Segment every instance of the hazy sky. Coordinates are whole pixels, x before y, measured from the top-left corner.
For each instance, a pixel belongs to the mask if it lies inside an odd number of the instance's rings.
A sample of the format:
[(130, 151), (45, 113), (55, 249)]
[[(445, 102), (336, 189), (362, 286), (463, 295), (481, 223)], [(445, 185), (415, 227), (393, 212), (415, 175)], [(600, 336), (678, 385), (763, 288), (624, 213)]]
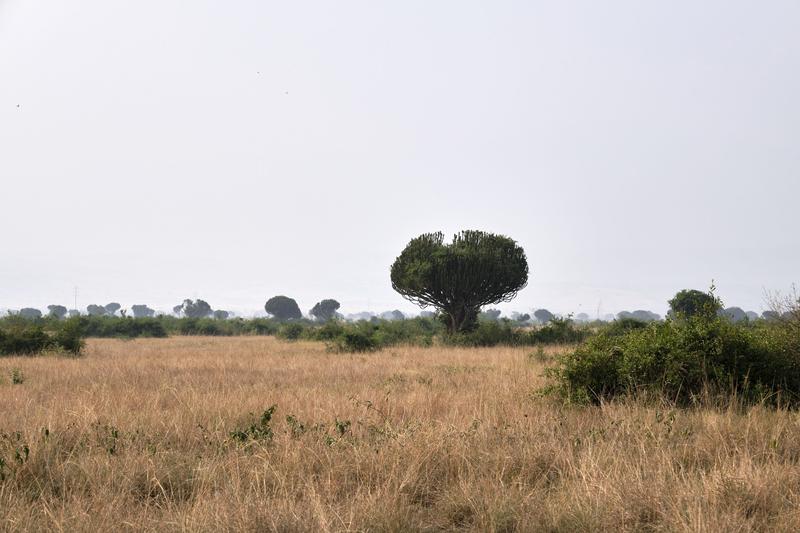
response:
[(0, 0), (0, 309), (73, 302), (73, 286), (79, 286), (78, 306), (116, 301), (168, 309), (187, 297), (206, 299), (213, 307), (255, 312), (275, 293), (295, 297), (304, 311), (324, 297), (338, 298), (344, 311), (416, 309), (391, 290), (388, 267), (410, 239), (423, 232), (480, 229), (510, 235), (526, 249), (531, 269), (530, 283), (505, 310), (540, 307), (593, 314), (645, 307), (663, 314), (666, 300), (681, 287), (707, 288), (713, 277), (726, 304), (762, 310), (764, 289), (785, 290), (800, 279), (800, 239), (797, 219), (800, 173), (800, 1), (438, 1), (302, 1)]

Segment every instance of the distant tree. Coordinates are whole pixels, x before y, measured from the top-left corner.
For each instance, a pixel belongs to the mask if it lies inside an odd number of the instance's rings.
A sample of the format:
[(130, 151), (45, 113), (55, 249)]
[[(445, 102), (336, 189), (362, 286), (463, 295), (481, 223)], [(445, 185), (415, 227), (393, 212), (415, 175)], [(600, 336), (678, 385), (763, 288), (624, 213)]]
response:
[(326, 322), (334, 318), (338, 309), (340, 308), (340, 303), (333, 299), (325, 299), (315, 304), (315, 305), (310, 311), (310, 315), (320, 322)]
[(479, 318), (486, 321), (498, 321), (502, 313), (499, 309), (488, 309), (481, 312)]
[(657, 314), (650, 311), (644, 310), (634, 310), (631, 314), (631, 318), (644, 322), (651, 322), (660, 320), (661, 316)]
[(142, 304), (131, 305), (131, 310), (133, 314), (134, 318), (138, 318), (153, 317), (155, 313), (155, 311), (146, 305)]
[(372, 313), (367, 311), (363, 311), (365, 312), (353, 313), (346, 316), (347, 320), (356, 322), (359, 321), (369, 321), (376, 316)]
[(68, 312), (69, 317), (75, 317), (80, 316), (80, 311), (75, 309), (70, 309)]
[(172, 309), (174, 314), (177, 316), (179, 316), (182, 314), (183, 310), (183, 304), (175, 306)]
[(771, 321), (774, 320), (778, 320), (780, 317), (780, 313), (776, 311), (772, 310), (767, 310), (762, 313), (761, 317), (765, 320)]
[(108, 314), (104, 306), (94, 304), (90, 304), (87, 308), (87, 314), (91, 316), (102, 316)]
[(20, 317), (31, 320), (35, 320), (42, 317), (42, 313), (40, 310), (33, 308), (23, 308), (17, 313)]
[(422, 318), (432, 318), (435, 316), (435, 312), (424, 310), (420, 312), (419, 316)]
[(115, 315), (115, 314), (121, 307), (120, 303), (112, 302), (107, 304), (104, 307), (108, 315)]
[(515, 322), (521, 323), (525, 323), (531, 320), (530, 314), (526, 313), (522, 314), (516, 311), (512, 311), (510, 315), (511, 320)]
[(590, 318), (588, 314), (584, 312), (580, 313), (578, 313), (574, 319), (578, 322), (589, 322)]
[(534, 316), (540, 323), (545, 324), (553, 320), (555, 317), (551, 312), (546, 309), (538, 309), (534, 312)]
[(707, 316), (714, 316), (721, 307), (719, 300), (711, 293), (705, 293), (701, 291), (692, 289), (691, 290), (685, 289), (677, 293), (669, 302), (670, 308), (674, 315), (680, 317)]
[(391, 311), (386, 311), (380, 314), (380, 319), (389, 321), (404, 320), (405, 316), (401, 311), (397, 310), (393, 310)]
[(516, 242), (507, 237), (479, 231), (464, 231), (456, 235), (450, 244), (445, 244), (442, 232), (425, 234), (411, 240), (391, 267), (391, 279), (393, 288), (405, 298), (422, 307), (432, 306), (440, 312), (450, 333), (472, 330), (476, 325), (478, 313), (481, 307), (511, 300), (528, 282), (528, 266), (524, 251)]
[(66, 316), (68, 311), (66, 307), (59, 305), (54, 304), (52, 305), (48, 305), (47, 307), (49, 311), (49, 315), (58, 319), (62, 319)]
[(747, 311), (746, 314), (748, 321), (752, 322), (758, 320), (759, 318), (759, 314), (753, 311)]
[(747, 320), (747, 315), (741, 308), (737, 307), (730, 307), (719, 311), (719, 315), (735, 323), (740, 322)]
[(194, 301), (190, 299), (186, 299), (180, 306), (180, 313), (184, 316), (190, 318), (204, 318), (210, 316), (212, 313), (212, 307), (206, 302), (204, 300), (198, 299)]
[(213, 311), (213, 318), (214, 318), (218, 320), (225, 320), (229, 317), (229, 313), (228, 311), (220, 310), (217, 310)]
[(294, 299), (281, 295), (270, 298), (265, 304), (265, 311), (271, 315), (276, 319), (280, 321), (294, 320), (302, 318), (302, 313), (297, 303)]

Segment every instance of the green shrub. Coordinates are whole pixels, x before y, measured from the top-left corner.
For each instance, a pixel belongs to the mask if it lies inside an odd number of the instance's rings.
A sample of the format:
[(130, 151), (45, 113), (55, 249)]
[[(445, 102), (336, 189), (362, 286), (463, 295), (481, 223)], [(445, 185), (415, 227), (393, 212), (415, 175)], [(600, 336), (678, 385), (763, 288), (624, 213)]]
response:
[(530, 337), (527, 341), (528, 344), (573, 344), (581, 342), (587, 338), (590, 334), (590, 330), (585, 327), (580, 328), (576, 327), (574, 321), (569, 318), (556, 318), (551, 319), (546, 325), (531, 332)]
[(488, 347), (500, 345), (515, 345), (522, 344), (524, 335), (522, 335), (506, 320), (499, 321), (479, 321), (474, 329), (468, 332), (449, 335), (444, 338), (445, 342), (452, 345), (475, 347)]
[(285, 340), (299, 340), (306, 332), (306, 326), (299, 322), (291, 322), (281, 325), (277, 333), (277, 336)]
[(0, 355), (35, 355), (48, 350), (61, 350), (76, 354), (80, 353), (83, 346), (83, 330), (82, 325), (78, 319), (43, 321), (34, 323), (29, 321), (22, 322), (13, 319), (1, 321), (0, 326)]
[(571, 353), (561, 357), (557, 365), (547, 373), (555, 382), (548, 390), (570, 401), (581, 403), (596, 403), (622, 396), (656, 395), (669, 401), (684, 405), (695, 403), (704, 393), (733, 393), (749, 401), (768, 400), (772, 402), (797, 403), (800, 398), (800, 356), (789, 339), (776, 328), (756, 328), (737, 325), (708, 315), (655, 323), (620, 334), (606, 331), (590, 339)]
[(647, 323), (642, 321), (631, 318), (623, 318), (612, 321), (608, 324), (603, 326), (603, 334), (612, 337), (622, 336), (634, 330), (643, 329), (647, 327)]
[(335, 352), (355, 353), (371, 352), (380, 349), (381, 345), (375, 335), (367, 331), (363, 330), (353, 330), (345, 331), (332, 341), (328, 343), (328, 349)]

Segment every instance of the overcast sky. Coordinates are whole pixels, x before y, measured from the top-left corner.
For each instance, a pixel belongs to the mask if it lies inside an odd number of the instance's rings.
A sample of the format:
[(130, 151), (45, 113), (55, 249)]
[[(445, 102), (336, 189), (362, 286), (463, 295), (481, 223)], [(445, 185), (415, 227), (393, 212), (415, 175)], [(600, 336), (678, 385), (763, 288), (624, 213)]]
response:
[(253, 312), (275, 293), (295, 297), (304, 311), (323, 298), (338, 298), (345, 312), (415, 308), (390, 289), (389, 266), (409, 240), (422, 232), (480, 229), (509, 235), (525, 248), (532, 271), (528, 287), (502, 309), (602, 313), (642, 308), (664, 313), (667, 298), (683, 287), (706, 289), (714, 278), (725, 304), (762, 310), (764, 290), (785, 290), (800, 279), (800, 239), (797, 219), (800, 179), (800, 1), (438, 1), (304, 1), (0, 0), (0, 309), (73, 303), (73, 287), (78, 286), (78, 306), (113, 301), (169, 309), (186, 297), (206, 299), (213, 307)]

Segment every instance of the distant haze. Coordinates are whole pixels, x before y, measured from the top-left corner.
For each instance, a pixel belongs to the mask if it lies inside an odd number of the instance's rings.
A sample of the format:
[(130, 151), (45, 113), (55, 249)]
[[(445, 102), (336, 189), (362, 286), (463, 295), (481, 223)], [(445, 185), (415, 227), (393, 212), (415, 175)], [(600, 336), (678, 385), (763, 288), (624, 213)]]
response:
[(215, 308), (254, 312), (276, 293), (295, 297), (305, 313), (323, 297), (340, 300), (343, 312), (415, 309), (390, 289), (389, 266), (409, 240), (422, 232), (479, 229), (509, 235), (526, 249), (531, 269), (530, 285), (502, 310), (605, 313), (642, 308), (664, 314), (667, 299), (681, 288), (706, 289), (714, 278), (725, 304), (761, 311), (764, 289), (786, 290), (800, 278), (800, 238), (796, 222), (800, 189), (800, 3), (795, 1), (607, 2), (464, 1), (210, 2), (83, 0), (0, 1), (0, 308), (73, 304), (73, 287), (79, 286), (78, 306), (114, 301), (168, 310), (186, 298), (203, 298)]

